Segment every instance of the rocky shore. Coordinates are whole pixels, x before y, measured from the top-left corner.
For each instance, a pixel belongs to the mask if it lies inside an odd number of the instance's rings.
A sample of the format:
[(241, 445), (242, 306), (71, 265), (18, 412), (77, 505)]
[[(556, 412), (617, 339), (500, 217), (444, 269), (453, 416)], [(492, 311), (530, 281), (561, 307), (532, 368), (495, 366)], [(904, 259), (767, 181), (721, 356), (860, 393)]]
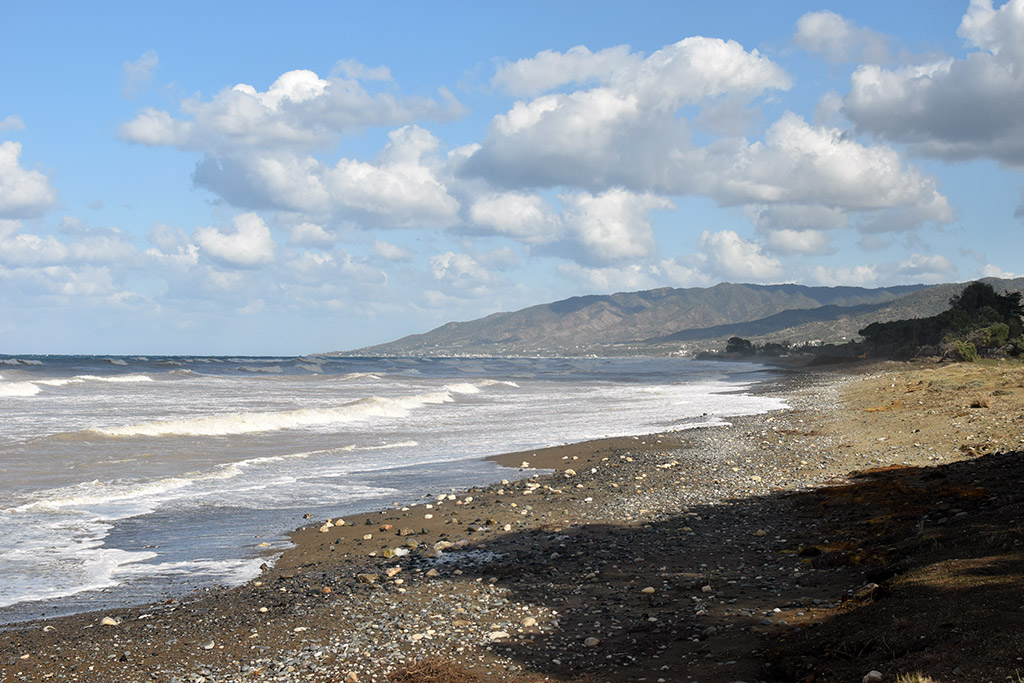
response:
[(1024, 534), (1018, 451), (1024, 447), (1024, 371), (1019, 367), (892, 365), (786, 372), (760, 390), (785, 397), (790, 409), (730, 421), (733, 425), (591, 442), (500, 456), (511, 476), (499, 485), (465, 491), (429, 491), (416, 503), (343, 519), (313, 520), (293, 535), (295, 546), (256, 580), (234, 589), (204, 591), (164, 603), (14, 625), (0, 633), (0, 681), (349, 681), (662, 681), (859, 680), (874, 669), (890, 681), (1019, 680), (1024, 650)]

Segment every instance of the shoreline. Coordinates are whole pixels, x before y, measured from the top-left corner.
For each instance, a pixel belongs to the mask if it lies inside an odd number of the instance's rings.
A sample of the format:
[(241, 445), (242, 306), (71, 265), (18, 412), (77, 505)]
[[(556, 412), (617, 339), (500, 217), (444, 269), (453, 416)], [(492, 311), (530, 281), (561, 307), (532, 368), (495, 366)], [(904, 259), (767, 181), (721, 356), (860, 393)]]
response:
[[(489, 457), (524, 477), (461, 492), (440, 491), (419, 503), (309, 524), (291, 534), (294, 545), (257, 579), (236, 588), (206, 590), (157, 605), (122, 608), (8, 625), (0, 635), (0, 680), (400, 681), (400, 671), (421, 668), (419, 680), (459, 680), (451, 672), (486, 680), (575, 680), (586, 673), (592, 681), (764, 680), (772, 643), (813, 620), (826, 620), (843, 607), (847, 594), (865, 584), (862, 566), (814, 567), (800, 548), (817, 523), (794, 515), (792, 497), (844, 482), (849, 472), (907, 462), (914, 466), (943, 465), (972, 457), (962, 450), (915, 447), (912, 456), (872, 446), (893, 437), (896, 409), (868, 413), (888, 381), (907, 366), (888, 364), (852, 368), (785, 370), (754, 390), (786, 398), (789, 409), (729, 420), (732, 425), (599, 440)], [(851, 435), (846, 421), (878, 418), (880, 422)], [(449, 667), (449, 678), (428, 678), (424, 671), (435, 664)], [(926, 437), (910, 431), (903, 440), (909, 445)]]

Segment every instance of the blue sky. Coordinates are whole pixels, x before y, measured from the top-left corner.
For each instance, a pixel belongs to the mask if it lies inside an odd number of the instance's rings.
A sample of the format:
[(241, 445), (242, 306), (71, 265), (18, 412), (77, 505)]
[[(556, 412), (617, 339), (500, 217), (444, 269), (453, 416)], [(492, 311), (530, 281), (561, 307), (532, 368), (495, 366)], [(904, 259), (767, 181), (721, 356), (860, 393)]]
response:
[(6, 34), (0, 44), (0, 351), (12, 353), (195, 354), (297, 354), (356, 348), (462, 320), (581, 294), (739, 282), (877, 286), (1024, 274), (1024, 2), (928, 2), (892, 3), (530, 3), (308, 3), (290, 9), (276, 3), (0, 3)]

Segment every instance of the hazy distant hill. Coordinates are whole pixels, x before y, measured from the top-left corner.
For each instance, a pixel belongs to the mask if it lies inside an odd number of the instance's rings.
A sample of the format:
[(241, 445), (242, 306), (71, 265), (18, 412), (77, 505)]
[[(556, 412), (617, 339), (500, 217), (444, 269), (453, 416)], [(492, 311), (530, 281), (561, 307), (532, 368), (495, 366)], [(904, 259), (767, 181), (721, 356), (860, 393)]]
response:
[[(876, 288), (736, 284), (724, 283), (710, 288), (662, 289), (607, 295), (581, 296), (511, 312), (504, 312), (467, 322), (452, 322), (425, 333), (408, 336), (393, 342), (350, 351), (344, 355), (499, 355), (661, 354), (721, 347), (729, 336), (742, 336), (753, 340), (801, 342), (816, 340), (841, 343), (856, 336), (857, 331), (871, 322), (932, 315), (946, 308), (950, 297), (961, 290), (964, 283), (933, 286), (917, 285)], [(1023, 289), (1024, 280), (988, 280), (1000, 291)]]

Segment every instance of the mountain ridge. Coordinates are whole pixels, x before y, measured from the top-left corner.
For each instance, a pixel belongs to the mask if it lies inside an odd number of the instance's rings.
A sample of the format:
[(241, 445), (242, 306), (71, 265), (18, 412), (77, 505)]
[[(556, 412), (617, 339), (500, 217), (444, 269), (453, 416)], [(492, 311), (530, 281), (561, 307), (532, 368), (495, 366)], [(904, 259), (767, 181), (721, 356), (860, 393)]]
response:
[[(333, 354), (387, 356), (470, 355), (500, 356), (647, 355), (686, 354), (723, 346), (726, 338), (738, 335), (756, 340), (798, 343), (843, 343), (857, 336), (857, 331), (871, 322), (932, 315), (946, 308), (949, 298), (968, 283), (920, 284), (873, 288), (851, 287), (815, 287), (793, 284), (764, 285), (723, 282), (708, 288), (666, 288), (609, 294), (582, 295), (508, 312), (497, 312), (471, 321), (449, 322), (427, 332), (406, 336), (394, 341)], [(1024, 278), (1009, 280), (984, 279), (1003, 291), (1024, 289)]]

